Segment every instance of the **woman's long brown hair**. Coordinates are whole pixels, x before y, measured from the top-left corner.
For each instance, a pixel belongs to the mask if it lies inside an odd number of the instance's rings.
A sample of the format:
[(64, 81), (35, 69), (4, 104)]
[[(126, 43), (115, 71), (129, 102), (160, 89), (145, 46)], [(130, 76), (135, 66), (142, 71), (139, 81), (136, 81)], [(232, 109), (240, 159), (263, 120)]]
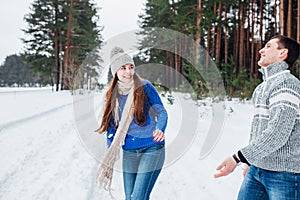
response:
[[(147, 100), (147, 96), (143, 88), (143, 81), (141, 77), (137, 74), (135, 72), (133, 77), (134, 83), (134, 117), (137, 123), (141, 126), (145, 125), (146, 120), (146, 116), (144, 112), (144, 101)], [(106, 100), (104, 110), (100, 127), (95, 131), (97, 132), (104, 133), (108, 129), (111, 117), (113, 117), (114, 109), (117, 96), (117, 87), (116, 87), (118, 79), (116, 75), (115, 76), (111, 82), (109, 87), (106, 93)]]

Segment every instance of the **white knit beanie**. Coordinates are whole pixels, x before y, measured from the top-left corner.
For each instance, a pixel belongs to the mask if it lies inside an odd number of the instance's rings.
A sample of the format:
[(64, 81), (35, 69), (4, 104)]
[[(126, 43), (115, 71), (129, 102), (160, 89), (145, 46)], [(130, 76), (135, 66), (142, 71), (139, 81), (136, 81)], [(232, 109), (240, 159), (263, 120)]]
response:
[(134, 62), (130, 55), (126, 54), (122, 48), (118, 47), (114, 47), (111, 51), (110, 58), (111, 64), (110, 62), (111, 72), (114, 77), (116, 73), (119, 69), (121, 67), (126, 64), (131, 64), (135, 66)]

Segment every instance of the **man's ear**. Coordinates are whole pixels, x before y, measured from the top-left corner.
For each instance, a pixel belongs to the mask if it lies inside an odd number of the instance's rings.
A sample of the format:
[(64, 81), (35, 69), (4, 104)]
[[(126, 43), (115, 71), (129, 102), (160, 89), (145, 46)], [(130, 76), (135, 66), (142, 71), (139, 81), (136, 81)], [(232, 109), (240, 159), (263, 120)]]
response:
[(285, 57), (286, 59), (288, 55), (288, 49), (286, 48), (279, 50), (281, 51), (279, 57), (280, 55), (280, 59), (281, 57), (284, 61)]

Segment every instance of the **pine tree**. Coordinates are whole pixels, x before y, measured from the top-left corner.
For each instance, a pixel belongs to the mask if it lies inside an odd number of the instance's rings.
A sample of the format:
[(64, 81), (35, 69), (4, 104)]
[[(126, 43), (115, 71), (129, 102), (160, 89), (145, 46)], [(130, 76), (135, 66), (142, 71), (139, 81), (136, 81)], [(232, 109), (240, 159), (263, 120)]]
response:
[(21, 56), (15, 55), (11, 55), (6, 57), (4, 64), (0, 67), (0, 86), (11, 86), (15, 85), (20, 87), (21, 86), (34, 86), (34, 84), (38, 83), (41, 85), (45, 85), (50, 83), (50, 80), (45, 77), (43, 77), (39, 74), (34, 74), (29, 68), (24, 61), (24, 60)]
[[(231, 0), (190, 0), (168, 1), (148, 0), (145, 7), (146, 14), (141, 16), (142, 25), (141, 28), (150, 27), (159, 27), (166, 28), (178, 31), (187, 35), (202, 45), (207, 52), (204, 66), (206, 71), (209, 71), (211, 67), (211, 57), (222, 73), (225, 86), (230, 95), (234, 95), (239, 94), (245, 91), (245, 87), (255, 87), (261, 78), (258, 69), (257, 61), (259, 58), (259, 51), (263, 46), (273, 35), (280, 34), (288, 35), (299, 40), (300, 35), (299, 26), (299, 10), (300, 0), (265, 0), (261, 1), (253, 0), (241, 0), (237, 1)], [(194, 66), (172, 53), (168, 52), (163, 53), (155, 51), (149, 51), (147, 56), (154, 60), (171, 67), (184, 74), (185, 78), (193, 85), (196, 90), (203, 85), (201, 77), (196, 71), (192, 69)], [(192, 49), (188, 44), (177, 46), (174, 39), (174, 52), (184, 52), (187, 48)], [(296, 62), (293, 73), (299, 77), (299, 62)], [(172, 80), (172, 75), (170, 71), (166, 71), (164, 75)], [(250, 83), (240, 84), (244, 80)]]
[(61, 85), (63, 89), (72, 89), (75, 74), (76, 74), (81, 64), (90, 51), (100, 44), (102, 39), (100, 33), (102, 28), (97, 26), (96, 20), (98, 20), (97, 11), (94, 4), (87, 0), (35, 0), (31, 8), (31, 12), (25, 16), (25, 20), (28, 24), (28, 28), (24, 30), (25, 34), (29, 37), (24, 38), (25, 48), (24, 56), (27, 62), (34, 70), (42, 72), (50, 77), (56, 85), (56, 90), (59, 90), (59, 85)]

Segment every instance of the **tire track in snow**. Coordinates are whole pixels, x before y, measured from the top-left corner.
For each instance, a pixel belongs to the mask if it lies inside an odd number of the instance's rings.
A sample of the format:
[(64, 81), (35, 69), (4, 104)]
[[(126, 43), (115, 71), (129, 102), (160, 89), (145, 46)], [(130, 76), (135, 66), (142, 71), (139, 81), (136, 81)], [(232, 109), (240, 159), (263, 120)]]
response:
[(30, 116), (20, 119), (16, 120), (0, 125), (0, 132), (4, 129), (8, 128), (17, 124), (18, 124), (34, 119), (44, 116), (57, 111), (62, 108), (69, 106), (73, 104), (73, 102), (71, 103), (66, 104), (56, 107), (52, 108), (48, 110), (40, 112), (41, 113), (34, 114)]
[[(67, 106), (71, 104), (66, 104), (41, 113), (32, 117), (24, 119), (20, 123), (16, 123), (8, 129), (3, 130), (3, 134), (0, 135), (1, 141), (0, 151), (7, 154), (7, 158), (0, 162), (3, 168), (0, 171), (0, 199), (32, 199), (36, 200), (41, 199), (73, 199), (78, 195), (76, 199), (89, 199), (90, 193), (93, 187), (91, 181), (94, 177), (96, 162), (85, 150), (82, 146), (74, 128), (74, 124), (71, 107)], [(21, 135), (19, 130), (22, 130)], [(60, 112), (53, 112), (58, 110)]]
[[(73, 101), (69, 103), (68, 103), (58, 106), (52, 108), (41, 112), (40, 113), (36, 113), (30, 116), (25, 117), (20, 119), (10, 121), (3, 124), (0, 124), (0, 134), (2, 130), (13, 126), (17, 124), (23, 123), (40, 117), (45, 116), (49, 114), (57, 111), (61, 109), (70, 106), (75, 104), (73, 103), (79, 103), (77, 102), (83, 101), (91, 97), (89, 95), (88, 97), (84, 97), (79, 99), (77, 98), (76, 98), (76, 102), (72, 102), (75, 100), (74, 98)], [(26, 91), (22, 91), (20, 92), (24, 92)], [(33, 91), (31, 92), (35, 92), (37, 91)], [(0, 93), (1, 95), (1, 91)], [(83, 115), (82, 117), (84, 117)]]

